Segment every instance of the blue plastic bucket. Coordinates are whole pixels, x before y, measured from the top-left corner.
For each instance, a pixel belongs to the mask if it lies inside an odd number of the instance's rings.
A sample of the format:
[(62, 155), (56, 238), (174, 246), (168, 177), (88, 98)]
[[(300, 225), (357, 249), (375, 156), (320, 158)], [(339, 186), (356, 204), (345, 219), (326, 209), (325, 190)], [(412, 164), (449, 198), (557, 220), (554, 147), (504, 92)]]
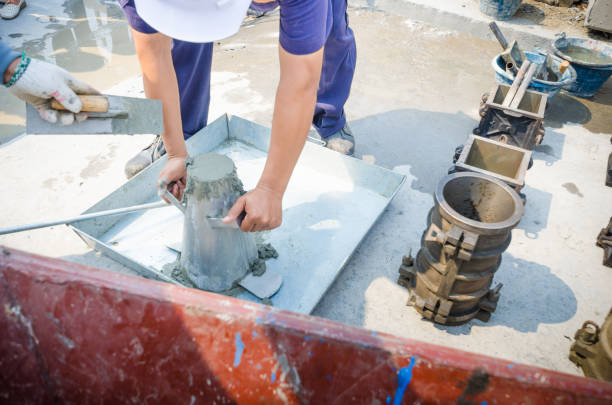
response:
[(567, 38), (563, 35), (553, 42), (553, 47), (557, 55), (570, 62), (571, 66), (576, 70), (577, 78), (575, 82), (568, 86), (564, 87), (570, 94), (581, 97), (591, 97), (599, 90), (612, 74), (612, 47), (600, 41), (590, 39), (572, 38)]
[(498, 20), (506, 20), (511, 18), (516, 12), (520, 6), (523, 0), (479, 0), (480, 10), (481, 12)]
[[(571, 85), (576, 79), (576, 71), (570, 66), (564, 72), (559, 80), (553, 82), (532, 78), (528, 89), (538, 91), (547, 94), (549, 99), (559, 92), (565, 86)], [(506, 64), (500, 53), (493, 58), (491, 65), (495, 71), (496, 82), (502, 83), (511, 85), (514, 80), (514, 74), (510, 72), (506, 72)], [(531, 52), (524, 52), (529, 61), (535, 63), (542, 63), (543, 54)], [(552, 55), (551, 56), (554, 65), (550, 68), (558, 75), (560, 75), (558, 67), (564, 61), (560, 58)]]

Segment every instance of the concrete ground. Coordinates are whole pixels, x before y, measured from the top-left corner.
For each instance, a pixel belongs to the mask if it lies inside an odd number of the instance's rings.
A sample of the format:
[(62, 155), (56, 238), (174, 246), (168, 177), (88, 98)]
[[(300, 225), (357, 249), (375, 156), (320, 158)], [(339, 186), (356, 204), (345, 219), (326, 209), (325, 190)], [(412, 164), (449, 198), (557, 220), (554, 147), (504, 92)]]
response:
[[(488, 323), (477, 321), (458, 327), (442, 327), (422, 320), (415, 310), (405, 305), (408, 293), (395, 283), (402, 256), (411, 247), (415, 253), (432, 201), (431, 193), (450, 165), (454, 148), (465, 140), (477, 123), (479, 98), (495, 83), (489, 61), (500, 49), (487, 32), (487, 19), (474, 13), (471, 17), (455, 7), (473, 9), (473, 1), (382, 0), (351, 1), (349, 18), (357, 39), (358, 64), (352, 91), (346, 110), (357, 140), (356, 157), (403, 173), (409, 178), (384, 215), (367, 236), (315, 311), (316, 315), (367, 328), (570, 373), (581, 374), (566, 357), (575, 331), (586, 319), (601, 322), (612, 304), (612, 270), (601, 265), (602, 250), (595, 246), (595, 237), (612, 214), (612, 188), (604, 187), (605, 165), (612, 148), (612, 80), (590, 101), (558, 94), (546, 113), (546, 137), (534, 154), (534, 164), (527, 174), (526, 211), (494, 280), (504, 283), (498, 308)], [(0, 93), (0, 168), (4, 197), (0, 202), (0, 227), (78, 214), (124, 183), (123, 164), (137, 151), (148, 144), (153, 136), (17, 136), (23, 130), (22, 105), (2, 89)], [(0, 37), (15, 48), (56, 63), (100, 89), (131, 95), (142, 93), (137, 75), (139, 70), (128, 29), (116, 1), (85, 1), (32, 2), (17, 20), (0, 23)], [(237, 35), (215, 46), (212, 102), (209, 121), (226, 112), (270, 126), (277, 73), (278, 16), (248, 22)], [(0, 244), (125, 273), (130, 270), (89, 250), (75, 234), (64, 226), (0, 237)], [(542, 27), (511, 21), (503, 25), (543, 44), (554, 34)], [(420, 3), (436, 4), (435, 9)]]

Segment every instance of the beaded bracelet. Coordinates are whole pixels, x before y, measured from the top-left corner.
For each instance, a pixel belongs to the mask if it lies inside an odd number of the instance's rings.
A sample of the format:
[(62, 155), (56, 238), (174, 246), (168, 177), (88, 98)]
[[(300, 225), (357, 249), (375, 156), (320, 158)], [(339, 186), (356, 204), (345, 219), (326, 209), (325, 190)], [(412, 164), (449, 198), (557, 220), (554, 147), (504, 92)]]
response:
[(5, 87), (9, 87), (19, 80), (19, 79), (25, 72), (31, 60), (25, 53), (26, 52), (22, 52), (21, 60), (15, 71), (7, 84), (5, 84)]

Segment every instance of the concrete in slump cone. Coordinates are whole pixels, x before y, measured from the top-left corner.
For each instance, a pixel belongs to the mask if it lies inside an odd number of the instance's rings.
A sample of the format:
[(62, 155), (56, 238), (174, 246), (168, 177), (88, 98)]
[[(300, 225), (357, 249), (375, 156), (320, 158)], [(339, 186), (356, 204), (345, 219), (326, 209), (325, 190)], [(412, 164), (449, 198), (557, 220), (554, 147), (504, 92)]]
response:
[(206, 153), (189, 160), (187, 164), (187, 185), (185, 193), (186, 205), (182, 250), (179, 263), (189, 279), (199, 288), (215, 292), (225, 291), (233, 287), (235, 282), (245, 276), (251, 265), (259, 257), (253, 235), (234, 228), (212, 228), (206, 217), (223, 217), (243, 193), (243, 186), (237, 175), (233, 161), (229, 157), (212, 153)]

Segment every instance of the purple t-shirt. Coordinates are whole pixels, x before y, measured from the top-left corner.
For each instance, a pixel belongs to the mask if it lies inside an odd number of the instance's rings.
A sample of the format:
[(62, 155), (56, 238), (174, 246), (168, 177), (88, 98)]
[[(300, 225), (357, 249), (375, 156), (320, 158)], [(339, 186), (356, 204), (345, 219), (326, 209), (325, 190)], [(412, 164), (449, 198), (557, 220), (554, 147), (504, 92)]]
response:
[[(280, 29), (279, 40), (281, 45), (287, 52), (297, 55), (303, 55), (315, 52), (323, 47), (332, 27), (332, 1), (347, 1), (345, 0), (278, 0), (280, 7)], [(153, 33), (158, 32), (140, 18), (134, 5), (134, 0), (119, 0), (130, 26), (137, 31), (144, 33)]]

